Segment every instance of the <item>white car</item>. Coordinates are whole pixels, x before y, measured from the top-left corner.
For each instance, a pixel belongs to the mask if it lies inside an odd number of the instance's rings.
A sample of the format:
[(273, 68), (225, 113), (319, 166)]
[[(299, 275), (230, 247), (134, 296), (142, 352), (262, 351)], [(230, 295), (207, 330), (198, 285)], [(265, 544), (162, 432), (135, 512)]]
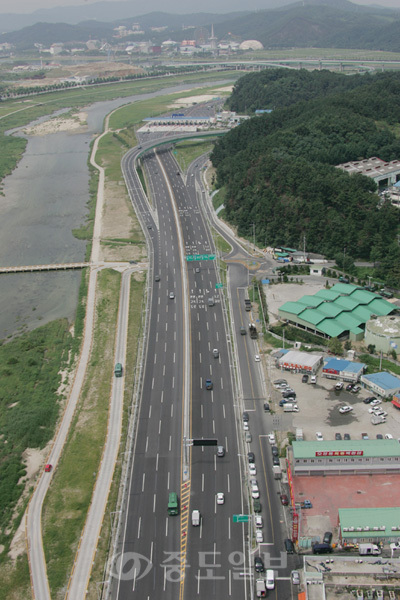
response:
[(258, 499), (260, 496), (258, 485), (253, 484), (251, 487), (251, 494), (253, 499)]
[(175, 296), (174, 292), (170, 292), (169, 294), (169, 298), (172, 299), (176, 298), (175, 297)]
[(317, 377), (316, 375), (312, 375), (310, 379), (310, 383), (312, 384), (316, 384), (317, 382)]
[(255, 362), (260, 362), (260, 357), (257, 353), (255, 356)]
[(276, 445), (276, 439), (274, 434), (273, 432), (268, 434), (268, 440), (271, 445)]
[(260, 515), (256, 515), (255, 518), (255, 527), (258, 528), (262, 528), (263, 526), (263, 517)]
[(225, 493), (217, 493), (217, 505), (223, 505), (225, 501), (224, 494)]
[(248, 422), (243, 422), (243, 430), (245, 431), (249, 431), (249, 426)]
[(377, 405), (381, 404), (381, 400), (380, 399), (376, 399), (371, 402), (371, 407), (374, 406), (379, 406)]
[(344, 384), (342, 383), (344, 382), (338, 382), (335, 384), (335, 388), (336, 390), (340, 390), (342, 389)]
[(385, 434), (384, 439), (394, 439), (392, 434)]
[(249, 464), (249, 472), (250, 476), (255, 476), (257, 473), (256, 466), (253, 464)]
[(324, 440), (323, 436), (321, 432), (316, 432), (316, 440), (318, 441), (322, 441)]
[(257, 531), (256, 532), (256, 542), (259, 543), (263, 543), (264, 538), (263, 536), (263, 532), (259, 530)]
[(388, 415), (389, 414), (385, 411), (381, 409), (378, 409), (375, 413), (376, 416), (387, 417)]
[(346, 406), (342, 406), (339, 408), (339, 412), (342, 414), (345, 414), (352, 411), (353, 409), (353, 407), (348, 405), (344, 405)]

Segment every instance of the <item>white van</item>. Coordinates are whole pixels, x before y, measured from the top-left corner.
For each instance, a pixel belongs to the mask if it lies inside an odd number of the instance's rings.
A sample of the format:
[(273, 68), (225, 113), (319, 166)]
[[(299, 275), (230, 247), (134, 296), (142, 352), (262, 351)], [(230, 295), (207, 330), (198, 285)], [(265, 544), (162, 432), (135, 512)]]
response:
[(271, 590), (275, 588), (274, 573), (275, 572), (271, 569), (268, 569), (266, 572), (266, 588), (269, 590)]
[(265, 583), (263, 579), (257, 579), (256, 582), (256, 596), (259, 597), (266, 597), (266, 590)]
[(192, 511), (192, 526), (199, 526), (200, 524), (201, 516), (199, 510), (196, 509)]

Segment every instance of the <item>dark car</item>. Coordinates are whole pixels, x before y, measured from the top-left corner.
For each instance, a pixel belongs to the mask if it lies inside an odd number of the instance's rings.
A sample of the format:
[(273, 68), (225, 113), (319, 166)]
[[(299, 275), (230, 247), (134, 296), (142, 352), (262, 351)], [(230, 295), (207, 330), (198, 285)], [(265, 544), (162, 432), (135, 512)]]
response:
[(249, 414), (247, 412), (243, 412), (243, 420), (244, 422), (248, 422), (249, 420)]
[(346, 391), (351, 391), (353, 388), (353, 384), (349, 383), (350, 384), (346, 385)]
[(309, 376), (306, 374), (305, 373), (302, 377), (302, 383), (308, 383)]
[(383, 439), (383, 435), (381, 434), (377, 434), (376, 437), (376, 439), (378, 439), (382, 440)]
[(279, 455), (279, 451), (277, 446), (273, 445), (271, 448), (273, 457), (274, 456), (278, 456)]
[(351, 438), (350, 434), (349, 433), (345, 433), (343, 437), (344, 437), (344, 440), (350, 440)]
[(265, 402), (263, 406), (264, 408), (264, 412), (269, 412), (270, 410), (270, 408), (269, 403)]
[(207, 390), (211, 390), (213, 389), (213, 385), (212, 380), (208, 379), (206, 379), (205, 386)]
[(280, 461), (279, 456), (273, 456), (273, 464), (274, 466), (278, 466), (280, 465)]
[(324, 533), (323, 542), (325, 544), (329, 544), (330, 546), (332, 539), (332, 532), (328, 531)]
[(336, 433), (335, 436), (335, 440), (342, 440), (342, 435), (340, 433)]
[(265, 570), (263, 561), (261, 558), (261, 557), (256, 556), (254, 559), (254, 567), (256, 572), (264, 572), (264, 570)]
[(333, 551), (331, 546), (329, 545), (331, 544), (322, 543), (318, 543), (313, 546), (313, 553), (315, 554), (319, 554), (330, 553)]
[(261, 504), (259, 499), (253, 499), (253, 508), (255, 513), (260, 513), (261, 511)]
[(283, 398), (287, 398), (291, 397), (292, 398), (296, 398), (296, 393), (292, 390), (286, 390), (282, 392), (282, 396)]
[(294, 550), (294, 546), (292, 540), (291, 540), (288, 538), (287, 537), (284, 541), (285, 549), (288, 554), (293, 554)]
[(160, 275), (155, 275), (155, 281), (158, 282), (160, 281)]
[(282, 494), (281, 493), (280, 498), (282, 505), (287, 506), (289, 503), (288, 496), (286, 494)]
[(247, 456), (248, 458), (248, 462), (250, 463), (254, 463), (255, 461), (255, 456), (253, 452), (248, 452)]
[(370, 396), (366, 398), (362, 401), (366, 404), (370, 404), (372, 401), (376, 400), (376, 397), (375, 396)]

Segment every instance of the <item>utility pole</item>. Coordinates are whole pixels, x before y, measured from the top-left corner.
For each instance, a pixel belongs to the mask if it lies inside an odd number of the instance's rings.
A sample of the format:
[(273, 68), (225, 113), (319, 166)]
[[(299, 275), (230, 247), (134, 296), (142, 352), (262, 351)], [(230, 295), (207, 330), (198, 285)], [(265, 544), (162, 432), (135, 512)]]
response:
[(343, 271), (345, 271), (345, 259), (346, 247), (344, 247), (343, 254)]
[(252, 223), (253, 231), (253, 254), (255, 251), (255, 223)]

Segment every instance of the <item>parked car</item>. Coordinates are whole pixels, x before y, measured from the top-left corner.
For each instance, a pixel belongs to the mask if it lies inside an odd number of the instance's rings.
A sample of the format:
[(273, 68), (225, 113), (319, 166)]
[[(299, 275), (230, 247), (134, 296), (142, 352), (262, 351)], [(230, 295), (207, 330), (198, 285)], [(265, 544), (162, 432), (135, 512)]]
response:
[(253, 499), (253, 509), (255, 513), (260, 513), (262, 509), (262, 507), (261, 503), (259, 499)]
[(255, 360), (255, 362), (260, 362), (260, 355), (256, 354), (254, 358)]
[(270, 407), (268, 402), (265, 402), (263, 406), (264, 410), (264, 412), (268, 412), (270, 411)]
[(170, 292), (169, 294), (169, 298), (172, 299), (176, 298), (175, 297), (175, 293), (174, 292)]
[(363, 403), (368, 404), (372, 403), (372, 402), (377, 399), (376, 398), (375, 396), (370, 396), (366, 398), (363, 401)]
[(383, 402), (381, 400), (376, 398), (376, 399), (370, 402), (371, 406), (377, 406)]
[(383, 440), (383, 435), (381, 434), (377, 434), (376, 436), (376, 440), (377, 439)]
[(272, 455), (274, 456), (278, 456), (279, 454), (279, 450), (277, 446), (273, 445), (274, 446), (271, 446)]
[(343, 382), (337, 382), (335, 385), (335, 389), (339, 391), (340, 390), (342, 389), (344, 385)]
[(249, 430), (249, 426), (248, 422), (244, 421), (243, 424), (243, 430), (246, 432), (250, 431)]
[(357, 385), (356, 385), (352, 388), (351, 393), (357, 393), (361, 390), (361, 386)]
[(248, 458), (248, 462), (250, 463), (254, 463), (255, 461), (255, 456), (253, 452), (248, 452), (247, 456)]
[(385, 433), (384, 439), (389, 440), (394, 439), (393, 435), (389, 433), (387, 433), (386, 435)]
[(296, 394), (293, 389), (288, 389), (282, 392), (282, 396), (283, 398), (287, 398), (291, 397), (292, 398), (296, 398)]
[(346, 440), (351, 440), (351, 437), (349, 433), (345, 433), (343, 437), (345, 441)]
[(323, 542), (323, 543), (327, 544), (331, 544), (332, 538), (332, 532), (328, 531), (324, 533)]
[(300, 583), (300, 575), (299, 571), (295, 570), (291, 572), (291, 580), (293, 585), (299, 585)]
[(346, 406), (342, 406), (339, 408), (339, 412), (342, 414), (345, 414), (351, 412), (353, 409), (353, 407), (349, 405), (344, 405)]
[(273, 464), (274, 466), (278, 466), (280, 465), (280, 461), (279, 456), (273, 456)]
[(244, 422), (248, 422), (249, 420), (249, 416), (248, 412), (243, 412), (243, 413), (242, 417)]
[(350, 383), (347, 385), (346, 386), (346, 391), (351, 391), (353, 388), (354, 384)]
[(335, 440), (342, 440), (342, 435), (339, 433), (335, 433)]
[(310, 379), (310, 383), (312, 384), (316, 384), (317, 382), (317, 377), (316, 375), (312, 375)]
[(309, 376), (306, 374), (305, 373), (302, 377), (302, 383), (308, 383)]
[(361, 435), (361, 439), (366, 440), (370, 439), (369, 438), (368, 434), (366, 433), (362, 433)]
[(323, 436), (321, 432), (316, 432), (316, 440), (318, 441), (322, 441), (324, 440)]
[(287, 506), (289, 503), (288, 496), (285, 494), (281, 494), (280, 496), (281, 504), (285, 506)]

